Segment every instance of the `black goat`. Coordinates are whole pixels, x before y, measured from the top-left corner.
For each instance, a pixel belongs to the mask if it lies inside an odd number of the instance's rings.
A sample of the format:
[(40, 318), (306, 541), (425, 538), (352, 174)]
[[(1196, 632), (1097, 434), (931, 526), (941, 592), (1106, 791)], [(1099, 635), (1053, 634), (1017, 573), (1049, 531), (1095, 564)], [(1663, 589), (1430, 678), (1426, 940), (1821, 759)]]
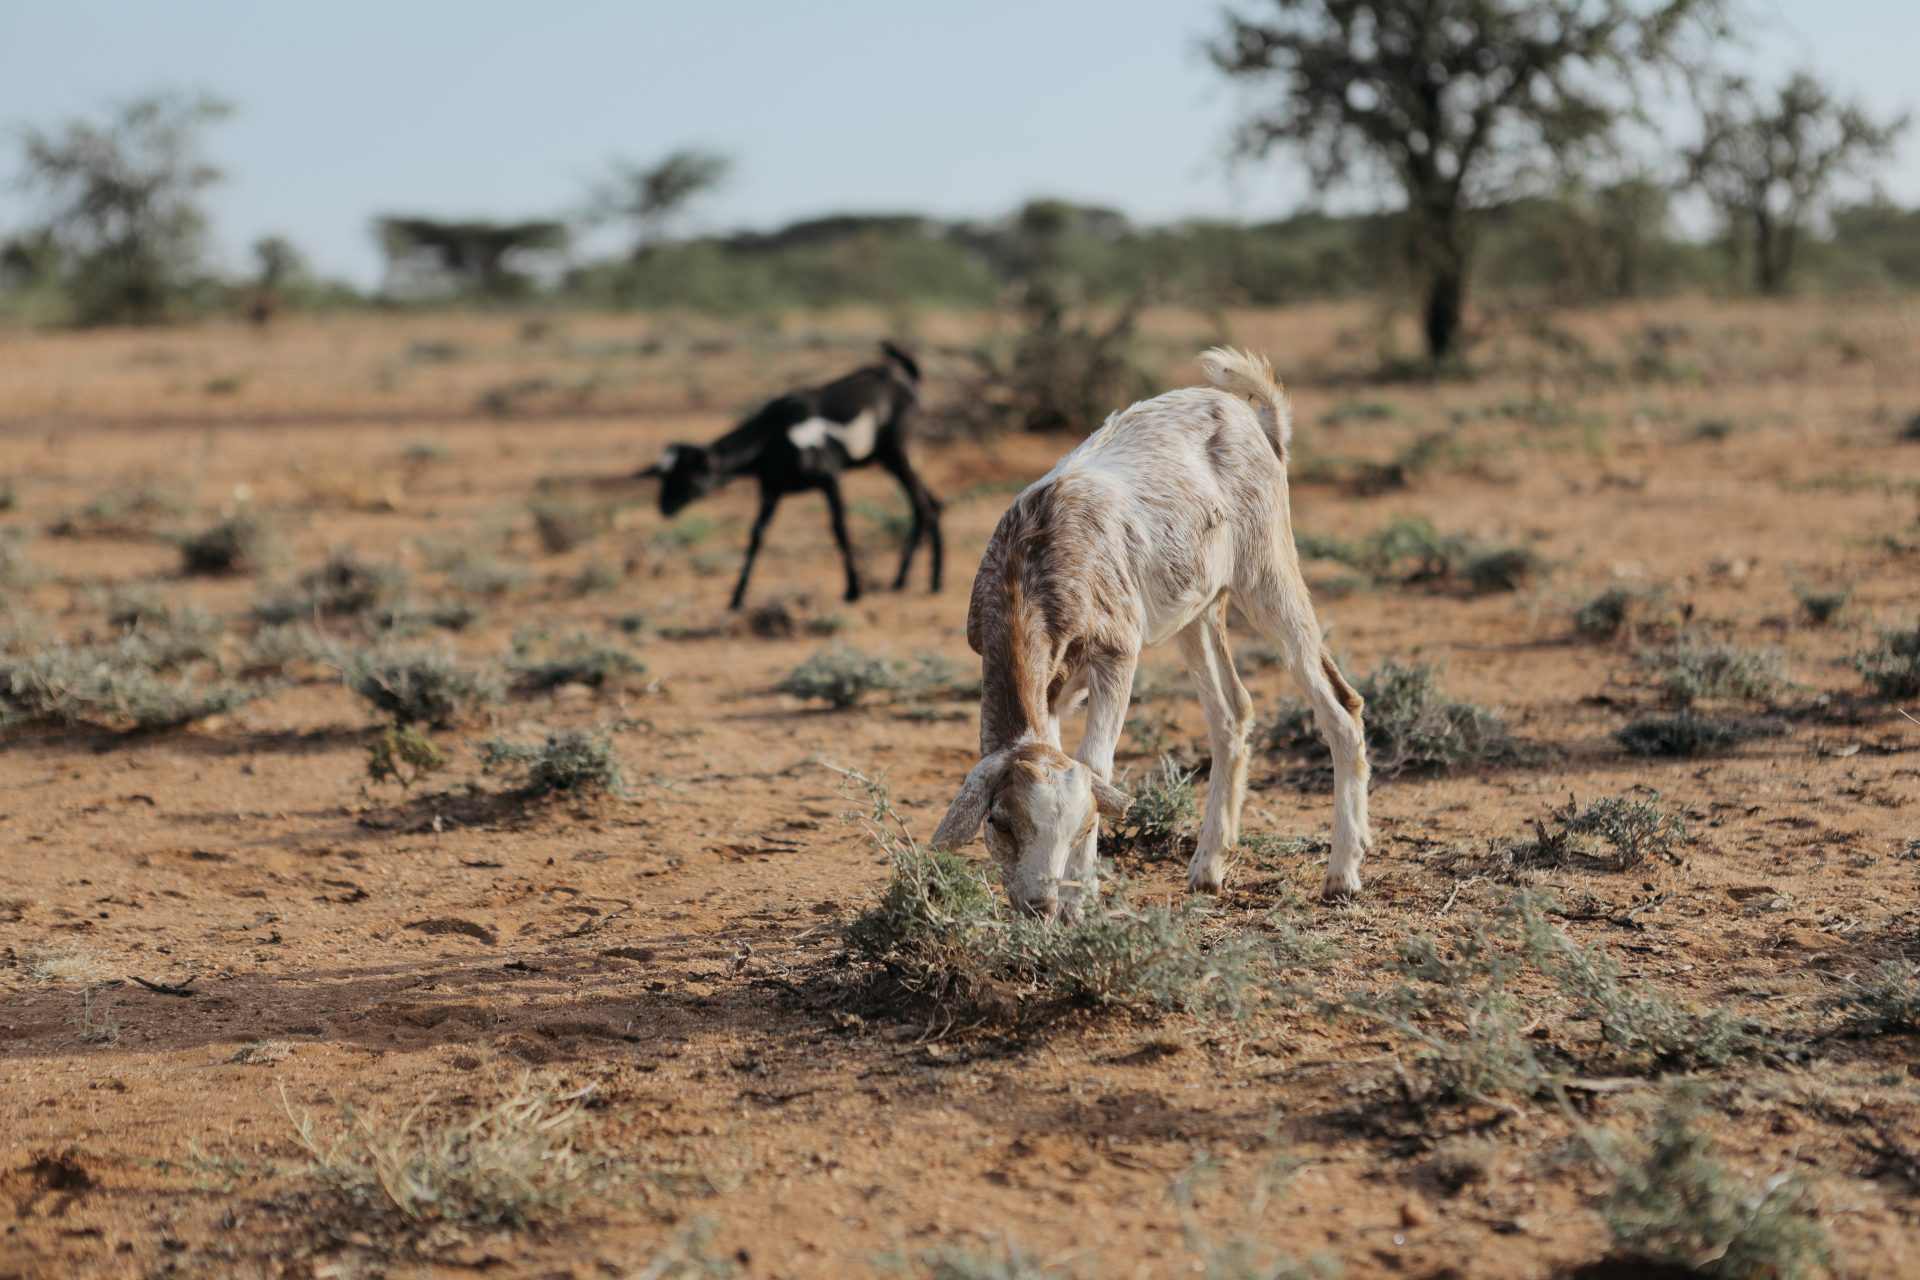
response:
[(711, 445), (669, 444), (658, 463), (635, 474), (660, 478), (659, 511), (669, 517), (736, 476), (751, 475), (758, 480), (762, 497), (730, 608), (740, 608), (764, 534), (782, 497), (816, 488), (826, 496), (833, 532), (845, 563), (847, 602), (860, 598), (861, 582), (847, 528), (839, 477), (842, 471), (877, 463), (900, 481), (912, 506), (913, 520), (893, 589), (904, 589), (914, 556), (924, 536), (931, 539), (931, 591), (940, 591), (944, 546), (939, 521), (942, 508), (915, 472), (908, 454), (918, 407), (920, 371), (912, 356), (892, 342), (881, 343), (884, 359), (818, 387), (802, 389), (774, 399)]

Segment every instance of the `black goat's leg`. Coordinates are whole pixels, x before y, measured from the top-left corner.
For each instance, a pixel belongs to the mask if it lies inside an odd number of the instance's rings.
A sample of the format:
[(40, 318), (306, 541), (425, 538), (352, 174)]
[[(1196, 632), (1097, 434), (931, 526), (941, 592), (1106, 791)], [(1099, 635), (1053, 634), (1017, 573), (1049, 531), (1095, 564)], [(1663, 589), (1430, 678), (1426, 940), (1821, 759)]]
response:
[(825, 475), (818, 483), (827, 500), (832, 530), (842, 555), (847, 579), (844, 601), (851, 602), (858, 600), (861, 594), (861, 582), (853, 546), (847, 530), (844, 503), (837, 476)]
[(730, 610), (739, 610), (742, 606), (751, 572), (761, 547), (764, 533), (771, 521), (780, 499), (780, 495), (763, 489), (760, 507), (753, 525), (744, 563), (729, 605)]

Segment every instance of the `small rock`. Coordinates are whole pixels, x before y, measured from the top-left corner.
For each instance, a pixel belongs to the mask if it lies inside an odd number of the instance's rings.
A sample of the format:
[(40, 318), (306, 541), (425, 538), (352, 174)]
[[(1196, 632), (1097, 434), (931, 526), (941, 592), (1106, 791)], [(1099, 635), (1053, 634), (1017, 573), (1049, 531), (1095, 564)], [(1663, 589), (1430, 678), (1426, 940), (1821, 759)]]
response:
[(1425, 1225), (1431, 1221), (1432, 1213), (1424, 1201), (1418, 1198), (1409, 1198), (1400, 1205), (1400, 1218), (1404, 1226), (1411, 1228)]

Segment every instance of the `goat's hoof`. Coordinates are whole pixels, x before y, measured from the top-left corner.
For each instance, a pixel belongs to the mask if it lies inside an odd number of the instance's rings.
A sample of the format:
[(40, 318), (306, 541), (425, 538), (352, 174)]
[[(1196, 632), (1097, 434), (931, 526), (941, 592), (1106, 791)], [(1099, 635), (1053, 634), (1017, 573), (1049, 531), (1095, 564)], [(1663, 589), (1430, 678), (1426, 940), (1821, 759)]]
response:
[(1188, 877), (1188, 889), (1190, 893), (1201, 894), (1217, 894), (1224, 886), (1224, 869), (1211, 867), (1202, 869), (1190, 869)]
[(1342, 876), (1337, 876), (1330, 872), (1324, 880), (1321, 895), (1323, 901), (1334, 902), (1346, 901), (1359, 896), (1361, 892), (1361, 882), (1357, 871), (1351, 871)]
[(856, 585), (854, 586), (849, 586), (843, 596), (843, 601), (847, 603), (853, 603), (858, 601), (862, 595), (862, 589)]

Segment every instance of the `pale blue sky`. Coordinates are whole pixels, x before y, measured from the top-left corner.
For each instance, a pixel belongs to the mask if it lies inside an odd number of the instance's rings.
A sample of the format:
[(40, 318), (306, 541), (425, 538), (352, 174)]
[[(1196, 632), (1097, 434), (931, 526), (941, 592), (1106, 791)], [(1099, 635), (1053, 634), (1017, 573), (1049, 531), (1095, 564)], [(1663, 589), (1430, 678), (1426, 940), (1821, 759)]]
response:
[[(234, 101), (239, 112), (210, 135), (212, 155), (230, 174), (213, 199), (219, 250), (234, 264), (258, 234), (288, 234), (322, 270), (371, 282), (379, 264), (367, 224), (379, 210), (480, 217), (540, 217), (573, 207), (610, 154), (648, 159), (683, 143), (713, 147), (737, 159), (730, 185), (698, 209), (696, 228), (762, 227), (829, 211), (924, 211), (947, 216), (993, 216), (1038, 193), (1112, 205), (1145, 222), (1202, 214), (1265, 219), (1289, 212), (1306, 193), (1304, 176), (1287, 160), (1231, 171), (1224, 161), (1237, 100), (1204, 60), (1200, 45), (1220, 24), (1215, 0), (983, 0), (939, 5), (911, 0), (577, 0), (539, 5), (475, 0), (335, 0), (302, 6), (273, 0), (0, 0), (0, 177), (15, 173), (13, 133), (24, 122), (58, 120), (158, 85), (209, 89)], [(1920, 0), (1760, 0), (1744, 63), (1770, 76), (1808, 65), (1884, 114), (1915, 105)], [(1912, 131), (1881, 182), (1898, 200), (1920, 203), (1920, 130)], [(18, 220), (23, 208), (13, 191), (0, 191), (0, 229)]]

